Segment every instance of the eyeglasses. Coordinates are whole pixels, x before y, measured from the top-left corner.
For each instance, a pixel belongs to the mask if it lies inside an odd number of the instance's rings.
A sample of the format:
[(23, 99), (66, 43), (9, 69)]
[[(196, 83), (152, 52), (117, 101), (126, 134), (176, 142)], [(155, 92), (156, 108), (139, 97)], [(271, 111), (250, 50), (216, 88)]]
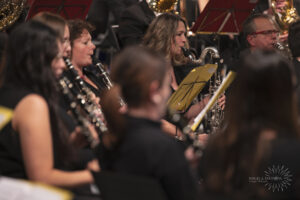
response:
[(264, 31), (260, 31), (251, 33), (251, 35), (256, 35), (261, 34), (266, 35), (270, 35), (274, 34), (279, 35), (279, 31), (275, 30), (266, 30)]

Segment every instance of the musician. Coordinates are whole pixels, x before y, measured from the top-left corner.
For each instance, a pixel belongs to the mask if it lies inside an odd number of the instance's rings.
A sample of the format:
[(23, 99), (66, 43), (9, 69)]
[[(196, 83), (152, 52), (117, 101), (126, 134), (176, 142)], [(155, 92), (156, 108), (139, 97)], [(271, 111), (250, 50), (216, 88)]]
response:
[[(147, 47), (165, 56), (173, 66), (170, 71), (171, 82), (170, 86), (173, 91), (177, 90), (180, 83), (193, 67), (200, 66), (194, 64), (189, 58), (185, 57), (182, 51), (182, 47), (188, 48), (188, 41), (186, 37), (187, 30), (185, 21), (181, 17), (177, 15), (168, 13), (164, 13), (153, 20), (148, 29), (143, 40), (143, 44)], [(189, 121), (198, 115), (208, 101), (210, 97), (206, 97), (205, 99), (193, 105), (186, 111), (184, 115)], [(173, 128), (166, 123), (166, 130), (172, 133)], [(224, 104), (225, 99), (221, 99), (219, 103)]]
[(60, 170), (66, 168), (72, 160), (72, 148), (64, 127), (61, 122), (57, 109), (57, 104), (56, 77), (60, 75), (65, 67), (62, 52), (62, 45), (58, 34), (54, 30), (40, 22), (32, 20), (16, 28), (11, 34), (8, 43), (6, 69), (4, 84), (0, 91), (1, 98), (0, 103), (1, 107), (6, 109), (13, 114), (12, 116), (6, 115), (7, 121), (0, 131), (0, 171), (1, 175), (17, 178), (32, 180), (56, 186), (67, 187), (72, 187), (93, 182), (92, 175), (88, 169), (71, 172)]
[(263, 14), (255, 14), (246, 19), (246, 20), (243, 25), (243, 32), (244, 40), (245, 40), (250, 51), (254, 51), (256, 49), (274, 49), (274, 45), (277, 43), (277, 39), (279, 35), (279, 32), (274, 22), (270, 17), (270, 16)]
[(118, 36), (119, 39), (121, 44), (120, 44), (124, 49), (124, 47), (136, 44), (140, 44), (151, 22), (155, 17), (155, 13), (151, 10), (148, 4), (147, 0), (140, 0), (140, 1), (132, 5), (125, 9), (121, 16), (119, 25)]
[(49, 26), (53, 29), (58, 32), (62, 39), (61, 41), (63, 49), (63, 57), (70, 57), (71, 55), (70, 35), (70, 33), (69, 28), (67, 23), (61, 16), (48, 12), (40, 12), (31, 19), (37, 20)]
[[(70, 138), (74, 144), (77, 144), (74, 150), (74, 155), (75, 153), (77, 158), (71, 165), (73, 169), (82, 169), (86, 168), (86, 164), (95, 158), (94, 154), (92, 150), (88, 148), (90, 144), (88, 143), (87, 139), (84, 135), (83, 130), (87, 127), (83, 127), (76, 122), (77, 119), (74, 119), (78, 116), (70, 116), (71, 111), (70, 102), (66, 101), (63, 94), (60, 93), (60, 98), (58, 110), (60, 116), (63, 124), (65, 125), (70, 135)], [(59, 33), (61, 40), (63, 52), (63, 58), (70, 57), (71, 51), (70, 40), (69, 42), (70, 36), (67, 21), (60, 16), (59, 15), (47, 12), (40, 12), (35, 16), (31, 19), (39, 21), (49, 26), (58, 33)], [(89, 132), (94, 136), (94, 140), (98, 141), (97, 133), (94, 128), (91, 124), (87, 125), (89, 129)], [(58, 73), (57, 79), (60, 79), (62, 73)], [(63, 70), (66, 71), (66, 69)]]
[[(101, 89), (97, 83), (97, 78), (94, 77), (94, 70), (95, 68), (91, 65), (93, 64), (92, 59), (93, 53), (94, 55), (95, 46), (92, 42), (92, 38), (90, 32), (95, 28), (87, 22), (82, 20), (77, 19), (75, 20), (70, 20), (68, 24), (70, 29), (70, 41), (72, 49), (71, 54), (71, 61), (75, 69), (79, 75), (85, 82), (87, 86), (91, 89), (96, 96), (100, 96)], [(90, 78), (94, 78), (93, 80)], [(86, 75), (89, 74), (89, 76)]]
[[(120, 19), (123, 12), (127, 7), (133, 4), (138, 2), (138, 0), (93, 0), (88, 13), (87, 20), (87, 21), (96, 26), (95, 32), (94, 30), (92, 35), (96, 37), (99, 34), (105, 34), (109, 25), (112, 23), (114, 24), (119, 24)], [(112, 14), (113, 18), (113, 23), (110, 18), (110, 14)]]
[[(102, 170), (109, 170), (124, 173), (155, 178), (159, 182), (166, 193), (168, 199), (176, 199), (180, 200), (185, 199), (195, 199), (196, 192), (194, 181), (181, 148), (175, 140), (162, 132), (161, 127), (160, 119), (164, 116), (166, 108), (166, 101), (168, 100), (170, 92), (170, 86), (169, 65), (163, 57), (154, 52), (142, 47), (131, 47), (124, 50), (113, 62), (111, 77), (115, 84), (114, 88), (109, 91), (101, 100), (103, 111), (105, 112), (110, 130), (110, 134), (104, 136), (101, 148), (98, 154)], [(119, 109), (119, 102), (115, 96), (121, 94), (128, 106), (128, 110), (126, 115), (120, 114)]]
[[(206, 147), (203, 157), (200, 161), (203, 184), (205, 193), (212, 197), (208, 199), (299, 199), (294, 197), (300, 176), (298, 157), (300, 149), (298, 124), (297, 115), (297, 107), (295, 95), (295, 80), (294, 73), (289, 61), (281, 55), (273, 51), (263, 50), (254, 52), (241, 59), (240, 63), (241, 67), (237, 76), (235, 85), (233, 85), (232, 92), (228, 99), (228, 104), (225, 111), (224, 126), (220, 131), (211, 138)], [(279, 184), (283, 182), (272, 180), (268, 181), (266, 172), (270, 172), (270, 177), (278, 176), (267, 170), (273, 169), (278, 166), (284, 166), (284, 169), (289, 171), (292, 176), (289, 186), (279, 191), (270, 190), (265, 184)], [(263, 180), (267, 180), (265, 183), (259, 183)], [(257, 182), (251, 182), (257, 180)]]

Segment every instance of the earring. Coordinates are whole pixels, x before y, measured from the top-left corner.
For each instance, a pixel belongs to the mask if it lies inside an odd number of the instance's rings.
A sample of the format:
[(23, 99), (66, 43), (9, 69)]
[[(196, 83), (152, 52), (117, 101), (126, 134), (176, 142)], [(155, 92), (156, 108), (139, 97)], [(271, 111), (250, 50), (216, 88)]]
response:
[(161, 96), (157, 94), (153, 96), (152, 99), (154, 103), (159, 104), (161, 101)]

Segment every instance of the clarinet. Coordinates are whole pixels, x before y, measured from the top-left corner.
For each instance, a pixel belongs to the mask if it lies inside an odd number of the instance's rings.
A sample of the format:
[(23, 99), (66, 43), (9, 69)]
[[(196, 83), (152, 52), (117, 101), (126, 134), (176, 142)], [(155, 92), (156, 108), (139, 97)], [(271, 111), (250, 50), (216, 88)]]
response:
[(89, 143), (91, 148), (94, 148), (99, 142), (96, 140), (94, 138), (88, 127), (89, 123), (87, 119), (86, 118), (82, 116), (82, 113), (78, 106), (79, 106), (75, 100), (73, 99), (76, 99), (72, 93), (67, 85), (67, 84), (69, 81), (69, 79), (67, 77), (63, 76), (58, 80), (59, 88), (63, 95), (64, 99), (69, 105), (70, 106), (73, 118), (75, 119), (77, 123), (80, 127), (83, 134), (87, 139), (88, 143)]
[(70, 75), (73, 81), (77, 86), (79, 88), (80, 92), (76, 91), (73, 84), (72, 85), (72, 81), (68, 81), (70, 82), (66, 84), (76, 97), (77, 100), (82, 107), (83, 109), (88, 115), (92, 124), (94, 124), (96, 128), (97, 128), (99, 133), (103, 133), (108, 131), (107, 127), (104, 122), (100, 119), (100, 117), (104, 119), (104, 116), (100, 107), (93, 102), (91, 98), (91, 96), (93, 93), (88, 87), (85, 83), (80, 77), (69, 59), (67, 58), (64, 59), (68, 69), (67, 71)]
[[(103, 77), (102, 81), (103, 79), (104, 84), (106, 87), (106, 89), (110, 90), (113, 86), (112, 82), (109, 76), (109, 75), (104, 68), (104, 66), (100, 63), (102, 62), (97, 62), (95, 65), (99, 70), (101, 74), (99, 74)], [(120, 97), (119, 96), (119, 101), (121, 106), (124, 106), (125, 104), (124, 100)]]

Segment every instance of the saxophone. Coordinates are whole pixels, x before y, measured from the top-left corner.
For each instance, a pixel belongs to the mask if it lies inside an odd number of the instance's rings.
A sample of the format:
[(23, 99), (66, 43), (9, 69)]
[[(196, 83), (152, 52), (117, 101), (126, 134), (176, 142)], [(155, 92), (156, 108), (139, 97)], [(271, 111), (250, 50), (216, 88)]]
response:
[[(219, 128), (224, 117), (224, 112), (220, 106), (216, 103), (215, 103), (207, 114), (204, 121), (204, 131), (209, 134), (210, 133), (215, 133)], [(212, 77), (209, 82), (209, 93), (210, 99), (218, 89), (220, 86), (224, 78), (225, 74), (225, 69), (220, 69), (222, 68), (218, 67), (215, 73)], [(215, 63), (218, 64), (220, 63), (217, 62), (221, 61), (220, 58), (219, 53), (217, 49), (213, 47), (208, 47), (203, 50), (199, 59), (201, 62), (205, 62), (206, 55), (209, 53), (210, 54), (212, 58), (215, 58), (219, 60)]]
[(182, 46), (182, 51), (185, 57), (187, 57), (194, 63), (196, 63), (200, 65), (204, 65), (206, 57), (209, 53), (211, 61), (213, 59), (218, 59), (220, 58), (218, 50), (214, 47), (208, 47), (204, 48), (200, 55), (199, 59), (195, 59), (195, 57), (191, 52), (190, 50), (183, 47)]
[[(200, 126), (202, 130), (199, 130), (200, 132), (213, 133), (219, 128), (224, 117), (224, 112), (218, 104), (217, 103), (212, 106), (212, 107), (207, 113), (203, 123), (203, 126)], [(211, 56), (209, 58), (210, 62), (214, 62), (217, 64), (223, 60), (220, 60), (220, 56), (218, 50), (214, 47), (206, 47), (201, 53), (199, 59), (192, 59), (191, 58), (192, 62), (198, 63), (200, 65), (204, 65), (206, 61), (207, 55)], [(215, 92), (220, 86), (224, 77), (225, 73), (226, 73), (224, 69), (217, 69), (215, 73), (212, 77), (209, 82), (209, 87), (208, 92), (209, 90), (209, 96), (212, 97)], [(192, 58), (192, 57), (188, 50), (184, 48), (182, 50), (184, 55), (187, 57)], [(204, 98), (208, 95), (201, 95), (200, 100), (204, 100)]]

